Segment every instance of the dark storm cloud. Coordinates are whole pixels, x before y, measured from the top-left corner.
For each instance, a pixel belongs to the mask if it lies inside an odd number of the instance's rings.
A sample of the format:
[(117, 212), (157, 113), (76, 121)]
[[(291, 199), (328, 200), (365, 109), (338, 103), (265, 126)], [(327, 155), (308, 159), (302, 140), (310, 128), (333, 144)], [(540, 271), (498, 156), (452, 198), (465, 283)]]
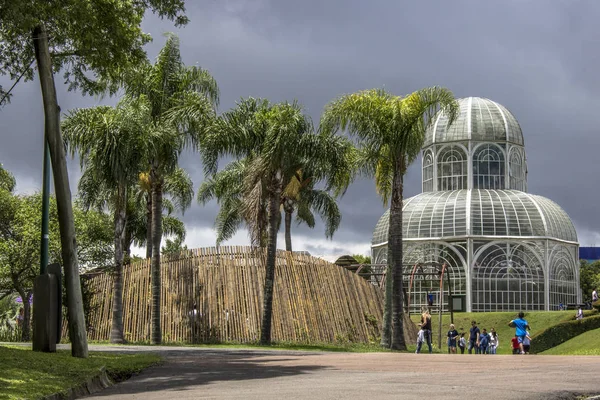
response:
[[(176, 30), (169, 24), (151, 17), (143, 25), (156, 39), (147, 49), (153, 58), (164, 42), (161, 33), (175, 30), (181, 38), (182, 54), (187, 64), (197, 64), (211, 71), (221, 87), (221, 111), (228, 109), (242, 96), (266, 97), (274, 101), (298, 99), (316, 122), (327, 101), (342, 94), (373, 87), (382, 87), (401, 96), (424, 86), (441, 85), (450, 88), (458, 97), (473, 96), (488, 97), (506, 106), (520, 122), (525, 137), (529, 174), (529, 192), (546, 196), (560, 204), (574, 220), (584, 244), (596, 235), (600, 245), (600, 214), (596, 212), (596, 200), (600, 195), (597, 175), (600, 167), (597, 155), (600, 100), (597, 75), (600, 65), (596, 24), (600, 3), (589, 1), (553, 2), (541, 1), (439, 1), (417, 2), (372, 1), (225, 1), (204, 0), (187, 2), (191, 24), (182, 30)], [(42, 114), (38, 85), (19, 85), (12, 105), (0, 112), (0, 160), (29, 186), (40, 185)], [(358, 180), (340, 202), (344, 220), (331, 246), (346, 242), (369, 242), (372, 230), (384, 209), (371, 181)], [(194, 203), (183, 219), (192, 227), (211, 227), (217, 210), (214, 202), (203, 208)], [(61, 90), (59, 94), (63, 111), (73, 107), (94, 105), (99, 101)], [(182, 161), (198, 186), (203, 178), (202, 163), (197, 155), (185, 154)], [(418, 160), (406, 176), (405, 197), (420, 193), (420, 171)], [(324, 233), (320, 224), (313, 232), (302, 226), (293, 228), (300, 235), (314, 238)], [(79, 167), (72, 162), (69, 167), (74, 177)]]

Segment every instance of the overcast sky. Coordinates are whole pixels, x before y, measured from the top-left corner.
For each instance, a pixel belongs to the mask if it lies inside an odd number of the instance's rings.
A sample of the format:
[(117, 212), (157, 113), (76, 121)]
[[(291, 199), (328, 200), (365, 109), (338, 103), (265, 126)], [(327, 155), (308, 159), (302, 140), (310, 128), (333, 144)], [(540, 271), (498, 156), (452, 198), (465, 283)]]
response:
[[(142, 27), (155, 38), (146, 50), (153, 59), (164, 43), (163, 32), (175, 32), (180, 36), (182, 54), (186, 65), (198, 65), (209, 70), (217, 80), (221, 91), (220, 111), (229, 110), (240, 97), (265, 97), (275, 102), (298, 99), (316, 122), (328, 101), (342, 94), (375, 87), (382, 87), (401, 96), (423, 87), (437, 85), (448, 87), (458, 97), (476, 96), (489, 98), (502, 104), (514, 114), (524, 131), (528, 164), (528, 191), (554, 200), (570, 215), (576, 227), (581, 245), (600, 245), (600, 226), (598, 173), (600, 169), (598, 126), (600, 121), (600, 35), (595, 27), (600, 16), (600, 2), (571, 0), (431, 1), (409, 2), (366, 0), (196, 0), (187, 2), (190, 25), (178, 30), (168, 23), (149, 16)], [(41, 189), (41, 171), (43, 116), (39, 84), (35, 81), (16, 86), (12, 103), (0, 111), (0, 163), (16, 175), (19, 192), (32, 192)], [(349, 253), (368, 253), (372, 231), (385, 208), (377, 196), (372, 182), (363, 180), (355, 183), (340, 202), (344, 220), (332, 241), (325, 239), (322, 223), (313, 231), (303, 227), (293, 227), (294, 250), (308, 250), (314, 255), (334, 256)], [(195, 203), (184, 215), (188, 233), (188, 247), (213, 246), (215, 238), (212, 228), (218, 205), (212, 203), (203, 207)], [(57, 76), (59, 102), (63, 111), (78, 107), (115, 103), (116, 99), (95, 99), (67, 92)], [(195, 154), (186, 153), (180, 164), (190, 172), (196, 188), (203, 180), (201, 159)], [(421, 191), (421, 170), (415, 163), (406, 177), (405, 197), (417, 194)], [(73, 194), (80, 174), (77, 161), (68, 160)], [(248, 244), (247, 234), (243, 230), (227, 244)], [(11, 86), (8, 78), (0, 76), (0, 85)]]

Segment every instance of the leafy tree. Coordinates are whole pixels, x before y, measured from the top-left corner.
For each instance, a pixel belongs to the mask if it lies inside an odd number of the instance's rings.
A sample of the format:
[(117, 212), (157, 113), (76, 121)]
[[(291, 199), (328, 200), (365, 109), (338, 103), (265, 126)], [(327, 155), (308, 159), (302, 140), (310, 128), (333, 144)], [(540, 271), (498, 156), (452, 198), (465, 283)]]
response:
[(149, 154), (149, 180), (151, 191), (151, 203), (152, 261), (151, 265), (152, 287), (152, 317), (151, 340), (153, 344), (160, 344), (162, 340), (160, 325), (160, 293), (161, 289), (160, 260), (163, 197), (166, 183), (165, 178), (177, 169), (179, 155), (186, 146), (198, 147), (201, 138), (214, 119), (219, 94), (216, 82), (208, 72), (198, 67), (185, 66), (181, 58), (178, 38), (174, 35), (168, 35), (166, 43), (160, 52), (154, 65), (145, 65), (135, 70), (125, 79), (127, 95), (133, 97), (146, 96), (150, 104), (150, 110), (152, 129), (149, 133), (148, 141), (154, 145)]
[(374, 177), (379, 194), (385, 203), (391, 198), (390, 213), (388, 263), (387, 276), (393, 278), (386, 281), (386, 300), (382, 339), (382, 346), (403, 350), (406, 346), (403, 331), (402, 304), (402, 217), (403, 181), (407, 168), (418, 155), (423, 142), (426, 126), (432, 119), (433, 113), (442, 108), (448, 115), (451, 123), (456, 117), (460, 109), (451, 92), (444, 88), (432, 87), (417, 91), (405, 97), (394, 96), (383, 90), (367, 90), (340, 97), (327, 105), (321, 120), (321, 130), (328, 131), (344, 130), (357, 139), (362, 151), (361, 165), (365, 174)]
[(95, 203), (106, 200), (114, 215), (114, 231), (113, 314), (110, 338), (111, 343), (124, 343), (122, 291), (123, 280), (122, 271), (124, 255), (123, 249), (126, 231), (128, 195), (132, 186), (136, 183), (140, 172), (147, 164), (144, 157), (149, 153), (149, 143), (146, 136), (150, 123), (149, 104), (143, 96), (137, 99), (124, 99), (114, 107), (103, 106), (71, 111), (63, 121), (62, 126), (65, 142), (73, 155), (78, 153), (83, 174), (84, 188), (89, 186), (87, 182), (93, 182), (95, 193), (102, 187), (107, 191), (100, 197), (91, 197), (88, 192), (83, 198)]
[(168, 256), (176, 256), (183, 252), (188, 251), (187, 245), (183, 245), (183, 240), (181, 237), (177, 237), (172, 240), (167, 238), (166, 241), (165, 246), (163, 246), (161, 250), (163, 255)]
[[(260, 240), (265, 200), (267, 204), (267, 255), (260, 343), (267, 344), (271, 340), (272, 306), (277, 242), (277, 234), (281, 220), (280, 207), (283, 192), (287, 185), (300, 169), (308, 167), (312, 172), (316, 181), (324, 181), (326, 189), (337, 188), (341, 191), (349, 182), (348, 175), (340, 171), (349, 171), (349, 154), (352, 147), (350, 143), (342, 138), (327, 134), (317, 135), (313, 133), (311, 122), (297, 103), (287, 103), (271, 104), (266, 100), (250, 98), (239, 102), (236, 108), (223, 114), (206, 137), (201, 148), (207, 174), (214, 175), (217, 171), (219, 156), (228, 155), (244, 161), (242, 185), (238, 199), (241, 213), (251, 232), (258, 232), (255, 236), (255, 241)], [(242, 164), (238, 163), (229, 170), (236, 174), (235, 168), (241, 168)]]
[[(0, 212), (8, 216), (10, 229), (0, 234), (0, 289), (6, 293), (18, 293), (23, 300), (24, 314), (24, 321), (22, 333), (22, 340), (30, 340), (30, 308), (29, 303), (32, 293), (34, 280), (39, 272), (40, 245), (39, 240), (39, 228), (41, 224), (41, 215), (40, 211), (42, 199), (40, 194), (26, 196), (12, 195), (11, 213), (5, 213), (1, 210), (6, 203), (0, 204)], [(81, 261), (80, 267), (88, 269), (109, 265), (113, 253), (109, 217), (105, 214), (94, 211), (84, 212), (77, 204), (74, 209), (76, 236), (77, 240), (81, 245), (78, 249), (78, 257)], [(60, 236), (58, 226), (58, 212), (56, 199), (51, 196), (50, 201), (49, 262), (62, 264)]]
[(596, 261), (591, 263), (585, 260), (580, 260), (580, 287), (582, 291), (583, 301), (592, 301), (592, 290), (600, 288), (600, 261)]
[[(102, 0), (66, 0), (59, 2), (43, 0), (0, 0), (0, 73), (17, 80), (23, 77), (27, 80), (33, 79), (35, 61), (41, 86), (45, 117), (45, 135), (50, 151), (58, 208), (62, 246), (62, 257), (65, 268), (69, 329), (72, 356), (87, 358), (88, 351), (79, 275), (74, 221), (65, 155), (60, 130), (60, 111), (55, 90), (54, 73), (63, 70), (65, 80), (70, 90), (79, 89), (84, 93), (99, 93), (109, 89), (115, 91), (118, 85), (109, 85), (110, 82), (120, 82), (123, 72), (147, 59), (142, 47), (152, 39), (141, 31), (141, 23), (145, 13), (149, 11), (174, 21), (178, 26), (188, 23), (184, 13), (184, 0), (146, 0), (124, 1)], [(5, 91), (0, 87), (0, 96)]]

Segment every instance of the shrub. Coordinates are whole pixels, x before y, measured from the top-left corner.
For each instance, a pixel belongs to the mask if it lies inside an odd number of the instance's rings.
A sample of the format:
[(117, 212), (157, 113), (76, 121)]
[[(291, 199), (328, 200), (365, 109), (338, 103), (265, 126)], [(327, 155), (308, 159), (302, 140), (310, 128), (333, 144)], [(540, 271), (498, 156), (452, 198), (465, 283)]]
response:
[(600, 328), (600, 318), (599, 314), (594, 316), (585, 318), (581, 320), (574, 320), (561, 323), (552, 326), (540, 332), (532, 338), (531, 353), (540, 353), (565, 342), (587, 331)]

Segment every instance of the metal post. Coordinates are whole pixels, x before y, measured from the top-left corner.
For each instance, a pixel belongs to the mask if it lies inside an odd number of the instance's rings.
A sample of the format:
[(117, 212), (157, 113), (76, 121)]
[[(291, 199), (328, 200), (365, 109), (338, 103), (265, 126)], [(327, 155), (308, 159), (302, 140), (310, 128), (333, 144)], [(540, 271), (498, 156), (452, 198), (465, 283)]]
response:
[(42, 213), (41, 236), (40, 268), (40, 275), (45, 274), (48, 263), (48, 259), (49, 237), (48, 232), (49, 228), (49, 197), (50, 175), (50, 162), (49, 145), (44, 134), (44, 146), (43, 169), (42, 203)]

